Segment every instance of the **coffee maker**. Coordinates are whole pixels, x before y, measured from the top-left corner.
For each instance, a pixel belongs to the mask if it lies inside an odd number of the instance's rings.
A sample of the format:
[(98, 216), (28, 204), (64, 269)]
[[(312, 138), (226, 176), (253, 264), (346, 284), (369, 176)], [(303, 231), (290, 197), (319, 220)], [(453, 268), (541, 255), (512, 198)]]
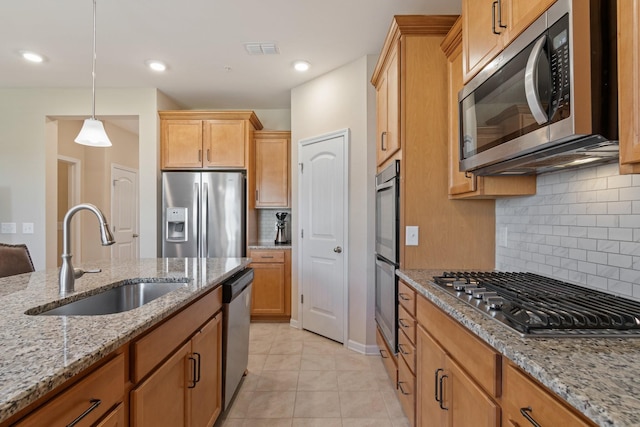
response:
[(283, 212), (277, 212), (276, 215), (277, 220), (275, 226), (276, 224), (276, 231), (275, 244), (289, 244), (288, 228), (288, 224), (285, 219), (289, 213)]

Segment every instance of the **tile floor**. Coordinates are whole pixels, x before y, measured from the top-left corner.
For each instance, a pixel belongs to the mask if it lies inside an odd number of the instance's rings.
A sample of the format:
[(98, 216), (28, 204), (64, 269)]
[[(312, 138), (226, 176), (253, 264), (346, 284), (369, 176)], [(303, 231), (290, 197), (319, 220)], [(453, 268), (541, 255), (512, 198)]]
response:
[(348, 350), (340, 344), (306, 331), (298, 330), (282, 323), (251, 323), (248, 374), (241, 383), (240, 388), (229, 408), (216, 423), (217, 427), (409, 427), (408, 421), (403, 413), (390, 380), (379, 356), (367, 356)]

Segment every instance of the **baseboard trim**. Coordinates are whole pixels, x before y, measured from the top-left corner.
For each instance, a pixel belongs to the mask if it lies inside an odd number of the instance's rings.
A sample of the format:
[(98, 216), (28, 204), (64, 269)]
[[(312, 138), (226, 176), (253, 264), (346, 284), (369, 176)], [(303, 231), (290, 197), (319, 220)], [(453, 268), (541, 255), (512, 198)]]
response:
[(290, 321), (289, 323), (292, 328), (301, 329), (301, 327), (299, 321), (295, 319), (290, 319)]
[(366, 345), (349, 339), (347, 346), (348, 349), (355, 351), (362, 354), (369, 355), (379, 355), (379, 349), (377, 345)]

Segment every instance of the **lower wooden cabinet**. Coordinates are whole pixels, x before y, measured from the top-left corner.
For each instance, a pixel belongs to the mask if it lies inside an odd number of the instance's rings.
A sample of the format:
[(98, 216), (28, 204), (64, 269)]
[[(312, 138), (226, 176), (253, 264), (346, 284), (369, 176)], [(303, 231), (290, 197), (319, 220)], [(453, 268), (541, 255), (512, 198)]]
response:
[(75, 422), (74, 426), (92, 426), (115, 406), (121, 403), (124, 397), (125, 360), (123, 354), (118, 354), (117, 356), (85, 377), (81, 380), (58, 395), (18, 422), (13, 425), (22, 427), (61, 426), (67, 426)]
[(398, 374), (397, 362), (397, 358), (395, 354), (389, 348), (379, 328), (376, 328), (376, 342), (379, 348), (379, 352), (381, 356), (383, 363), (391, 381), (395, 388), (397, 388)]
[(254, 269), (254, 278), (252, 288), (251, 320), (280, 321), (289, 321), (291, 312), (291, 250), (266, 249), (264, 250), (251, 250), (249, 256), (252, 260), (250, 267)]
[(107, 414), (95, 427), (122, 427), (126, 426), (126, 412), (124, 404), (120, 404)]

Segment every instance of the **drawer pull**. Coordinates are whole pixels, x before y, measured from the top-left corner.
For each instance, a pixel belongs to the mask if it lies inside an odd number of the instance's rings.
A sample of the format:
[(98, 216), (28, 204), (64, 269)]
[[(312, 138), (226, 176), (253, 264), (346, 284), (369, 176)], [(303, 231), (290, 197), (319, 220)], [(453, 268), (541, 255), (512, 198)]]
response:
[(405, 391), (402, 385), (405, 382), (401, 381), (398, 381), (398, 387), (403, 395), (410, 395), (411, 393)]
[(399, 298), (404, 301), (409, 301), (412, 299), (405, 293), (399, 293)]
[(67, 427), (72, 427), (76, 425), (84, 418), (101, 404), (101, 400), (99, 399), (92, 399), (89, 401), (91, 404), (91, 406), (69, 424), (68, 423)]
[(449, 410), (449, 408), (445, 407), (444, 408), (443, 401), (444, 403), (443, 390), (443, 383), (445, 378), (448, 378), (448, 375), (444, 374), (446, 375), (442, 375), (439, 380), (440, 397), (439, 404), (441, 409), (445, 410)]
[(404, 347), (403, 344), (398, 344), (398, 348), (400, 352), (404, 355), (410, 355), (411, 353), (404, 350), (403, 347)]
[(533, 411), (531, 407), (523, 407), (525, 408), (520, 408), (520, 413), (535, 427), (541, 427), (529, 413)]
[(398, 320), (398, 324), (399, 323), (401, 327), (405, 328), (409, 328), (411, 326), (405, 323), (403, 318), (399, 318)]
[(196, 352), (192, 353), (197, 357), (197, 367), (195, 383), (196, 383), (200, 382), (201, 378), (201, 357), (200, 353)]
[(264, 259), (272, 259), (275, 257), (273, 256), (264, 256), (264, 255), (259, 258)]
[(438, 396), (438, 381), (439, 373), (444, 371), (444, 369), (440, 368), (438, 368), (435, 372), (434, 386), (435, 400), (435, 401), (440, 402), (440, 398)]
[(192, 380), (192, 385), (189, 385), (188, 388), (193, 389), (191, 388), (195, 388), (197, 381), (197, 362), (195, 358), (190, 356), (189, 360), (191, 364)]
[(388, 353), (385, 357), (386, 350), (380, 349), (379, 352), (382, 358), (385, 359), (389, 358)]

